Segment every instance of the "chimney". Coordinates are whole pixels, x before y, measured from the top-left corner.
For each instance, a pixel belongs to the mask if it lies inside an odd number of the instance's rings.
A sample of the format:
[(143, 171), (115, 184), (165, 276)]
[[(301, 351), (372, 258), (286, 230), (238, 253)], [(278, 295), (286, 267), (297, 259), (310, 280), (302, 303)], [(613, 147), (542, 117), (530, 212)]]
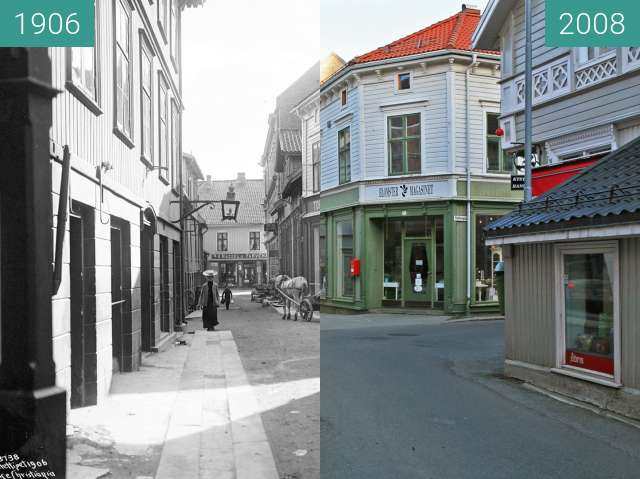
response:
[(246, 182), (246, 173), (244, 172), (239, 172), (237, 175), (237, 181), (238, 183), (242, 183)]

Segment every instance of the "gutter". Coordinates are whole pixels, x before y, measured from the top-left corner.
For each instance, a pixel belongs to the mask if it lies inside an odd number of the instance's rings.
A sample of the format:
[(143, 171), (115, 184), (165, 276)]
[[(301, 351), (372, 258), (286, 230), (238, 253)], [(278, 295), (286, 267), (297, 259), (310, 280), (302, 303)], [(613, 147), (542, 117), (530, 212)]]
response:
[(474, 54), (471, 62), (467, 67), (465, 71), (465, 98), (466, 104), (465, 133), (466, 169), (466, 215), (467, 219), (466, 230), (466, 244), (467, 242), (466, 267), (467, 272), (466, 305), (467, 311), (470, 309), (472, 296), (472, 263), (471, 259), (472, 247), (471, 235), (472, 235), (471, 223), (472, 219), (471, 204), (471, 169), (470, 146), (470, 109), (471, 105), (470, 98), (470, 77), (472, 69), (477, 65), (477, 55)]
[(59, 197), (56, 231), (55, 255), (54, 266), (52, 297), (58, 293), (62, 280), (62, 267), (65, 235), (67, 220), (67, 214), (69, 195), (69, 181), (71, 160), (69, 147), (65, 144), (63, 156), (61, 182)]
[(485, 59), (499, 62), (501, 58), (499, 54), (479, 53), (468, 50), (447, 49), (433, 52), (429, 52), (369, 62), (364, 63), (348, 65), (343, 69), (335, 73), (335, 77), (330, 78), (321, 86), (320, 91), (321, 94), (331, 89), (331, 85), (337, 82), (342, 78), (358, 71), (365, 71), (378, 69), (383, 66), (401, 63), (415, 62), (421, 60), (435, 60), (452, 56), (453, 55), (458, 55), (465, 58), (471, 56), (477, 57), (480, 56)]

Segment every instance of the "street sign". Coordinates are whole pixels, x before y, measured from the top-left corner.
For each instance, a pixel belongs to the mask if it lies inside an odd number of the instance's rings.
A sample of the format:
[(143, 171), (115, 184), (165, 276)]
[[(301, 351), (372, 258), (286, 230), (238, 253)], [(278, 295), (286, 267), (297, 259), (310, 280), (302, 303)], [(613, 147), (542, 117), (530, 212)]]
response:
[(524, 190), (525, 180), (525, 176), (523, 175), (512, 175), (511, 178), (511, 190), (514, 191), (520, 190)]

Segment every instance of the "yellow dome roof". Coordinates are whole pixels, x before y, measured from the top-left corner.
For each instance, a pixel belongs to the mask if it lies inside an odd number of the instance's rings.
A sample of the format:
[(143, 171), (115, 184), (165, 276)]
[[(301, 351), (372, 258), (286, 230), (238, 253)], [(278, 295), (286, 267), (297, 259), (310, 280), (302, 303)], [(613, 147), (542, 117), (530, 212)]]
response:
[(345, 65), (345, 61), (339, 56), (336, 53), (332, 52), (320, 62), (320, 82), (323, 83), (332, 76)]

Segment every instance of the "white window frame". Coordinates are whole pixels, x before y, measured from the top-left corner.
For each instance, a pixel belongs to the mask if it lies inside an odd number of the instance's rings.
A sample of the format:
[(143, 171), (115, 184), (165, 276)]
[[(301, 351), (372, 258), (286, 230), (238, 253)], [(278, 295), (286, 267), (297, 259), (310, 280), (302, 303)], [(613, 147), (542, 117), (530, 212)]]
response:
[[(385, 170), (385, 177), (390, 178), (398, 178), (418, 176), (425, 174), (426, 152), (426, 130), (425, 119), (426, 117), (424, 109), (420, 108), (412, 108), (414, 109), (392, 110), (387, 110), (384, 114), (384, 146)], [(412, 114), (419, 114), (421, 125), (420, 131), (421, 161), (421, 171), (418, 173), (398, 174), (390, 175), (389, 140), (388, 118), (390, 117), (411, 115)]]
[[(219, 252), (228, 252), (229, 250), (229, 235), (228, 231), (217, 231), (216, 234), (216, 251)], [(219, 249), (219, 236), (217, 236), (222, 234), (226, 234), (226, 249), (223, 250)]]
[(519, 145), (515, 145), (516, 141), (516, 130), (515, 117), (512, 116), (504, 119), (500, 119), (500, 124), (503, 129), (505, 133), (502, 139), (501, 143), (502, 149), (508, 149)]
[[(260, 251), (261, 240), (262, 240), (261, 236), (260, 231), (249, 231), (249, 251)], [(258, 248), (254, 249), (253, 247), (252, 249), (251, 238), (252, 234), (257, 234), (258, 236)]]
[(100, 32), (100, 7), (99, 2), (95, 2), (95, 29), (93, 53), (94, 61), (94, 83), (95, 95), (93, 95), (87, 90), (83, 84), (74, 81), (73, 74), (73, 56), (78, 47), (67, 47), (66, 52), (66, 60), (67, 64), (66, 75), (66, 88), (73, 94), (91, 111), (97, 116), (102, 115), (102, 111), (101, 70), (101, 55)]
[(589, 47), (577, 47), (573, 49), (573, 57), (575, 64), (575, 69), (580, 69), (588, 67), (601, 62), (605, 60), (617, 56), (617, 48), (613, 48), (605, 52), (601, 52), (601, 47), (593, 47), (598, 51), (594, 58), (583, 61), (580, 60), (581, 53), (588, 52)]
[[(620, 365), (621, 357), (620, 304), (619, 245), (617, 241), (608, 241), (598, 242), (588, 241), (584, 242), (556, 244), (554, 250), (556, 329), (556, 367), (551, 370), (558, 373), (612, 387), (621, 387), (621, 370)], [(568, 254), (599, 254), (597, 253), (610, 254), (614, 256), (612, 277), (613, 281), (614, 319), (614, 376), (603, 373), (580, 368), (565, 364), (566, 341), (565, 337), (566, 327), (564, 315), (564, 307), (565, 303), (563, 283), (563, 255)]]
[[(352, 182), (353, 175), (352, 164), (353, 152), (352, 131), (351, 124), (347, 124), (338, 129), (336, 133), (336, 147), (337, 155), (338, 177), (338, 185), (342, 185), (347, 184)], [(341, 182), (340, 175), (341, 166), (340, 161), (340, 134), (349, 128), (349, 178), (343, 182)], [(320, 153), (322, 156), (322, 148)]]
[(508, 51), (510, 55), (503, 54), (501, 58), (501, 69), (503, 78), (511, 76), (514, 72), (514, 51), (513, 44), (514, 46), (513, 29), (513, 14), (511, 14), (506, 22), (503, 30), (500, 35), (501, 47), (502, 52)]
[[(414, 76), (412, 71), (409, 70), (405, 71), (401, 71), (396, 74), (394, 78), (394, 87), (396, 93), (401, 94), (409, 93), (413, 91), (414, 81)], [(400, 89), (400, 75), (409, 75), (409, 79), (410, 85), (408, 89)]]
[[(490, 114), (500, 116), (500, 112), (499, 108), (487, 107), (483, 107), (482, 112), (483, 116), (482, 121), (483, 125), (482, 136), (483, 141), (482, 143), (483, 159), (482, 157), (483, 165), (483, 174), (499, 177), (505, 177), (510, 176), (511, 172), (505, 173), (489, 172), (488, 169), (487, 129), (487, 116)], [(504, 150), (503, 145), (504, 136), (500, 141), (500, 146), (503, 150), (502, 152), (504, 159), (508, 159), (508, 154)], [(502, 121), (498, 118), (499, 125), (502, 125)]]

